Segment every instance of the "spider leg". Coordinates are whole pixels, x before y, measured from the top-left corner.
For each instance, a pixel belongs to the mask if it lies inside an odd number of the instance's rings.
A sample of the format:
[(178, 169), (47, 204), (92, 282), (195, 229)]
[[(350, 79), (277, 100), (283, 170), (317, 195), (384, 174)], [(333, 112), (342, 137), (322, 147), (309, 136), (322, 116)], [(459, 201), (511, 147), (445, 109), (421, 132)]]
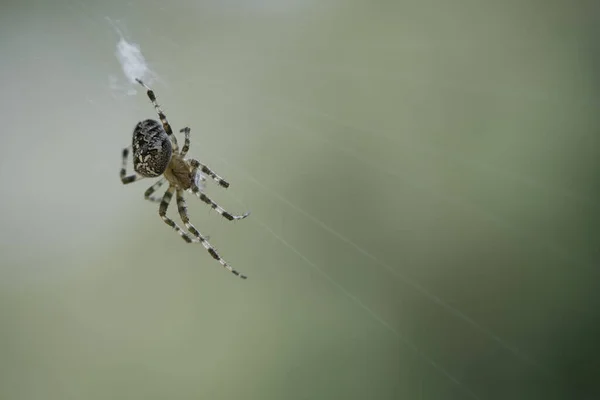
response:
[[(214, 247), (208, 242), (207, 238), (200, 233), (190, 222), (187, 210), (187, 206), (183, 195), (184, 193), (182, 189), (177, 189), (177, 205), (179, 214), (185, 226), (201, 243), (211, 256), (221, 264), (225, 268), (235, 275), (243, 279), (247, 279), (247, 277), (236, 270), (232, 267), (219, 255)], [(170, 187), (168, 192), (171, 191), (172, 196), (172, 191)]]
[(122, 166), (120, 172), (120, 178), (123, 184), (128, 184), (144, 178), (142, 176), (135, 174), (127, 176), (126, 168), (129, 151), (129, 147), (127, 147), (123, 149), (122, 156)]
[(172, 199), (174, 193), (176, 189), (173, 185), (170, 185), (166, 192), (164, 194), (162, 198), (159, 208), (159, 215), (163, 221), (177, 232), (182, 238), (182, 239), (188, 243), (197, 243), (203, 240), (201, 237), (196, 238), (191, 236), (190, 234), (186, 232), (180, 227), (170, 218), (166, 216), (167, 209)]
[(190, 145), (190, 129), (189, 127), (185, 127), (179, 131), (182, 133), (184, 133), (185, 137), (185, 141), (180, 154), (183, 158), (186, 155), (189, 149)]
[(163, 111), (160, 106), (157, 102), (156, 97), (153, 90), (144, 83), (139, 79), (135, 80), (147, 90), (147, 94), (152, 103), (156, 110), (159, 117), (164, 128), (166, 133), (168, 134), (171, 139), (173, 143), (173, 150), (177, 152), (179, 148), (178, 145), (177, 140), (169, 123)]
[(243, 219), (249, 216), (250, 212), (247, 212), (241, 215), (233, 215), (224, 209), (213, 201), (196, 187), (195, 186), (192, 190), (195, 195), (202, 201), (209, 205), (221, 215), (225, 218), (230, 221), (239, 220)]
[(154, 192), (160, 188), (166, 181), (165, 177), (161, 179), (148, 188), (144, 194), (144, 198), (149, 201), (154, 202), (160, 203), (162, 201), (162, 197), (157, 197), (151, 196)]
[(215, 172), (205, 165), (194, 159), (189, 159), (190, 164), (192, 167), (200, 169), (203, 173), (209, 176), (222, 187), (227, 188), (231, 185), (222, 178), (215, 173)]

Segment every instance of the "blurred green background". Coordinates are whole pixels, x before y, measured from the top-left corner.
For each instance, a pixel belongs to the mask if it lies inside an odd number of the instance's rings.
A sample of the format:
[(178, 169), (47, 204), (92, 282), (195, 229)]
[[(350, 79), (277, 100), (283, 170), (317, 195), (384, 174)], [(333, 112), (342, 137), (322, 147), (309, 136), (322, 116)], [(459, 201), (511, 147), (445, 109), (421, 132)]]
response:
[[(0, 14), (0, 177), (2, 184), (0, 227), (0, 399), (589, 399), (598, 398), (599, 277), (599, 65), (597, 4), (590, 1), (410, 1), (302, 0), (112, 1), (62, 0), (55, 2), (2, 2)], [(156, 205), (142, 200), (149, 180), (123, 187), (118, 178), (121, 149), (129, 144), (135, 122), (156, 116), (143, 91), (131, 97), (115, 53), (118, 36), (106, 17), (117, 23), (129, 41), (137, 43), (159, 79), (152, 84), (173, 126), (192, 128), (191, 156), (202, 160), (232, 183), (227, 192), (209, 183), (207, 194), (233, 212), (252, 211), (250, 219), (231, 224), (190, 197), (192, 220), (227, 260), (250, 278), (245, 282), (224, 271), (200, 246), (187, 245), (158, 218)]]

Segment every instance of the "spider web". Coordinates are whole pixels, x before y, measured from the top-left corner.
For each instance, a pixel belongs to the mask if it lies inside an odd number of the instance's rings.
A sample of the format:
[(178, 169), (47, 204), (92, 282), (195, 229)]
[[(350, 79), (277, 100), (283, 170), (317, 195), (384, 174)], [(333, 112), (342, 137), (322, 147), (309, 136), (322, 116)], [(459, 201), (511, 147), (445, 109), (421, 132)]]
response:
[[(244, 175), (259, 188), (267, 192), (290, 208), (306, 217), (313, 222), (315, 229), (322, 229), (335, 238), (348, 244), (359, 253), (370, 259), (396, 278), (406, 283), (414, 290), (445, 310), (453, 316), (463, 321), (483, 335), (494, 341), (501, 347), (522, 361), (534, 365), (548, 373), (547, 368), (495, 333), (433, 293), (416, 281), (396, 270), (373, 254), (300, 207), (244, 170), (241, 166), (233, 164), (223, 157), (218, 157), (220, 161), (234, 167), (240, 173)], [(476, 394), (435, 360), (418, 347), (340, 283), (283, 237), (272, 229), (261, 217), (254, 215), (253, 219), (264, 229), (308, 265), (313, 268), (350, 300), (393, 334), (427, 363), (444, 376), (457, 385), (470, 397), (478, 399)], [(115, 28), (119, 34), (120, 38), (117, 44), (116, 55), (129, 82), (135, 85), (135, 78), (145, 79), (149, 71), (138, 45), (127, 42), (118, 28)], [(472, 204), (466, 204), (484, 219), (518, 236), (518, 230), (507, 224), (501, 218), (484, 210), (479, 210)], [(450, 203), (461, 206), (465, 205), (465, 201), (460, 198), (454, 198), (436, 192), (428, 186), (418, 187)], [(356, 127), (334, 119), (326, 113), (304, 108), (305, 112), (313, 113), (328, 119), (341, 126), (356, 130)], [(283, 121), (274, 121), (287, 130), (292, 129), (303, 135), (305, 128)], [(353, 149), (342, 149), (359, 161), (368, 164), (373, 164), (368, 160), (361, 158)], [(566, 252), (554, 245), (539, 244), (563, 256)], [(336, 144), (321, 138), (321, 145), (336, 146)], [(297, 106), (281, 103), (289, 108), (297, 109)], [(226, 88), (228, 83), (222, 81), (218, 83)], [(370, 135), (377, 135), (377, 132), (365, 131)], [(135, 94), (135, 90), (130, 90), (128, 94)], [(424, 150), (432, 153), (431, 147)], [(489, 164), (482, 167), (490, 169)], [(256, 92), (255, 96), (262, 96)], [(538, 183), (534, 179), (530, 182)], [(238, 204), (244, 204), (238, 200)]]
[[(327, 240), (338, 240), (347, 244), (355, 251), (379, 266), (381, 271), (401, 281), (420, 295), (452, 316), (462, 321), (480, 334), (491, 340), (522, 362), (533, 366), (549, 376), (554, 375), (547, 367), (505, 339), (441, 297), (416, 280), (398, 270), (316, 216), (296, 204), (281, 193), (252, 174), (244, 167), (217, 152), (216, 157), (221, 163), (228, 165), (239, 174), (246, 177), (253, 185), (281, 203), (291, 211), (301, 214), (311, 222), (315, 230), (330, 236)], [(416, 345), (412, 339), (396, 328), (337, 279), (326, 271), (323, 266), (314, 261), (295, 245), (271, 227), (269, 223), (259, 215), (252, 215), (257, 224), (290, 250), (290, 256), (296, 255), (333, 285), (339, 292), (390, 332), (427, 364), (460, 388), (467, 396), (478, 399), (477, 394), (425, 350)], [(573, 254), (555, 243), (546, 242), (521, 232), (519, 228), (501, 216), (487, 210), (464, 198), (439, 191), (432, 184), (409, 182), (415, 190), (420, 190), (454, 207), (467, 208), (480, 219), (505, 232), (518, 241), (524, 240), (568, 262), (574, 261)], [(571, 190), (543, 184), (538, 179), (508, 172), (481, 161), (475, 161), (459, 156), (452, 159), (453, 163), (462, 163), (471, 168), (477, 168), (513, 181), (589, 204), (594, 201), (589, 197)], [(334, 116), (328, 112), (288, 101), (283, 97), (274, 95), (270, 97), (254, 92), (251, 96), (262, 99), (261, 103), (271, 104), (276, 103), (279, 109), (323, 119), (342, 128), (361, 132), (372, 137), (389, 138), (386, 134), (349, 123)], [(119, 31), (120, 38), (116, 53), (128, 80), (133, 83), (136, 76), (145, 76), (149, 71), (138, 46), (129, 44)], [(343, 152), (360, 164), (366, 165), (397, 179), (406, 179), (405, 175), (390, 170), (362, 155), (352, 146), (312, 134), (309, 139), (317, 146)], [(272, 109), (264, 108), (259, 116), (288, 132), (293, 131), (306, 138), (307, 128), (284, 119), (272, 118)], [(235, 89), (231, 91), (231, 83), (211, 77), (196, 77), (186, 82), (195, 85), (218, 84), (229, 99), (235, 98)], [(434, 157), (443, 154), (434, 148), (420, 145), (415, 151)], [(158, 38), (169, 42), (164, 35)], [(193, 54), (198, 49), (188, 48)], [(237, 199), (236, 195), (232, 193), (231, 198)]]
[[(258, 187), (267, 192), (293, 210), (307, 217), (319, 228), (324, 230), (339, 240), (349, 244), (357, 251), (385, 269), (396, 277), (407, 283), (415, 290), (453, 315), (463, 320), (483, 334), (495, 341), (501, 346), (523, 360), (534, 364), (540, 368), (540, 364), (509, 344), (496, 334), (490, 331), (465, 314), (426, 289), (417, 282), (400, 273), (368, 251), (306, 211), (291, 202), (279, 193), (262, 183), (251, 174), (243, 172), (243, 167), (233, 166)], [(393, 334), (427, 363), (463, 390), (466, 394), (475, 399), (480, 398), (442, 366), (420, 349), (356, 296), (349, 291), (335, 279), (283, 237), (270, 228), (267, 223), (257, 216), (253, 216), (260, 226), (290, 250), (294, 254), (299, 257), (309, 266), (313, 268), (358, 307), (366, 312)], [(141, 52), (139, 45), (127, 42), (119, 29), (115, 26), (113, 20), (107, 19), (115, 28), (120, 37), (115, 53), (127, 79), (132, 85), (136, 85), (136, 79), (145, 80), (150, 70)], [(292, 125), (287, 124), (283, 126), (303, 132), (303, 128)], [(234, 165), (223, 157), (218, 157), (222, 162), (232, 166)], [(130, 89), (127, 94), (135, 94), (136, 90)], [(112, 86), (112, 89), (120, 89), (116, 86)], [(333, 143), (326, 142), (330, 147)], [(238, 204), (244, 204), (238, 200)]]
[[(412, 165), (391, 161), (392, 152), (385, 152), (395, 146), (404, 148), (397, 156), (429, 160), (438, 167), (467, 171), (477, 171), (471, 177), (483, 176), (486, 181), (499, 181), (510, 187), (536, 194), (535, 201), (545, 196), (557, 198), (569, 206), (576, 205), (589, 211), (595, 204), (594, 196), (578, 187), (555, 184), (553, 180), (543, 179), (534, 173), (521, 173), (528, 168), (514, 168), (496, 163), (502, 157), (493, 151), (489, 153), (489, 161), (484, 157), (476, 157), (467, 151), (458, 151), (446, 137), (433, 142), (425, 140), (406, 140), (399, 138), (393, 123), (376, 125), (376, 116), (385, 115), (385, 110), (370, 109), (375, 118), (362, 120), (335, 103), (332, 99), (343, 98), (347, 93), (334, 93), (328, 101), (318, 99), (321, 93), (318, 89), (302, 91), (300, 86), (317, 87), (317, 82), (307, 80), (322, 74), (329, 78), (318, 82), (324, 86), (330, 85), (338, 89), (345, 85), (335, 85), (336, 77), (352, 87), (356, 93), (362, 93), (367, 100), (378, 101), (377, 94), (368, 87), (376, 78), (367, 63), (355, 66), (344, 59), (355, 60), (350, 51), (342, 52), (338, 59), (326, 57), (324, 61), (316, 57), (316, 61), (311, 61), (285, 53), (276, 45), (274, 49), (258, 46), (248, 51), (249, 42), (242, 41), (237, 48), (225, 31), (214, 27), (200, 28), (202, 34), (208, 34), (212, 28), (224, 37), (221, 41), (204, 39), (190, 40), (189, 19), (183, 18), (188, 24), (179, 24), (170, 31), (158, 23), (163, 18), (162, 14), (176, 15), (156, 2), (151, 2), (161, 15), (151, 17), (154, 24), (144, 25), (145, 18), (151, 18), (150, 14), (134, 2), (130, 2), (119, 19), (105, 15), (103, 8), (98, 9), (81, 2), (71, 2), (69, 7), (81, 24), (94, 25), (90, 37), (95, 38), (100, 31), (112, 37), (112, 53), (106, 52), (106, 71), (110, 71), (107, 88), (118, 103), (147, 114), (152, 111), (151, 107), (141, 111), (139, 104), (146, 99), (134, 104), (131, 95), (143, 96), (135, 84), (135, 78), (142, 78), (152, 85), (171, 122), (186, 120), (192, 127), (192, 149), (199, 143), (193, 141), (202, 139), (200, 152), (211, 157), (211, 162), (227, 168), (237, 179), (223, 197), (233, 199), (240, 208), (254, 210), (247, 222), (253, 227), (277, 241), (284, 263), (298, 267), (302, 265), (315, 271), (320, 280), (317, 286), (327, 283), (332, 290), (326, 295), (342, 299), (353, 306), (356, 313), (363, 313), (411, 352), (436, 375), (451, 383), (460, 393), (456, 398), (487, 398), (494, 393), (485, 387), (484, 377), (448, 355), (449, 350), (441, 343), (419, 337), (426, 329), (420, 329), (393, 310), (407, 310), (398, 304), (412, 301), (428, 305), (423, 310), (430, 312), (449, 325), (462, 327), (451, 330), (472, 338), (472, 342), (464, 343), (466, 353), (470, 354), (480, 352), (492, 354), (483, 358), (484, 367), (494, 372), (503, 371), (502, 367), (494, 368), (489, 366), (497, 359), (503, 359), (502, 365), (510, 365), (517, 373), (530, 374), (545, 383), (557, 378), (559, 373), (545, 361), (541, 361), (535, 354), (541, 354), (541, 349), (530, 350), (514, 343), (528, 343), (528, 340), (519, 340), (519, 332), (503, 329), (501, 334), (498, 329), (502, 324), (491, 319), (481, 320), (483, 313), (474, 305), (465, 310), (465, 302), (457, 300), (459, 296), (439, 283), (437, 279), (452, 279), (458, 274), (451, 270), (455, 267), (443, 268), (432, 276), (416, 270), (420, 266), (427, 267), (426, 261), (417, 259), (415, 269), (411, 268), (409, 259), (398, 258), (399, 254), (392, 251), (384, 252), (380, 250), (396, 245), (401, 240), (389, 236), (395, 232), (402, 238), (407, 239), (406, 233), (400, 233), (398, 225), (403, 218), (392, 218), (391, 227), (385, 225), (384, 211), (377, 215), (378, 208), (388, 211), (395, 209), (394, 202), (403, 204), (403, 198), (413, 193), (419, 193), (419, 197), (460, 216), (469, 215), (472, 233), (482, 229), (479, 233), (495, 232), (489, 237), (497, 238), (501, 236), (511, 243), (528, 243), (532, 251), (546, 254), (545, 259), (555, 259), (557, 264), (577, 266), (582, 273), (594, 273), (596, 264), (593, 256), (572, 250), (577, 248), (575, 244), (565, 245), (550, 235), (537, 235), (537, 224), (528, 225), (509, 213), (492, 199), (485, 197), (477, 197), (477, 193), (470, 192), (467, 185), (458, 180), (452, 182), (461, 189), (456, 190), (433, 178), (418, 163), (413, 171), (399, 168)], [(315, 205), (327, 200), (327, 192), (332, 186), (328, 184), (343, 177), (350, 181), (360, 178), (362, 185), (369, 182), (360, 171), (368, 170), (373, 179), (373, 186), (366, 188), (374, 194), (372, 204), (359, 201), (353, 204), (360, 207), (356, 212), (364, 222), (367, 211), (372, 212), (380, 223), (385, 234), (378, 235), (375, 223), (359, 235), (356, 230), (361, 221), (353, 223), (353, 214), (346, 218), (332, 207)], [(284, 162), (285, 157), (295, 160), (293, 151), (283, 149), (280, 161), (277, 148), (266, 145), (267, 150), (263, 150), (256, 142), (267, 143), (271, 140), (292, 143), (290, 147), (297, 146), (297, 153), (305, 152), (305, 164), (298, 165), (306, 168), (307, 178), (302, 177), (303, 169), (291, 170), (278, 176), (282, 179), (290, 179), (314, 181), (312, 185), (284, 185), (267, 172), (278, 167), (278, 161)], [(244, 129), (244, 124), (248, 124), (251, 135), (233, 138), (224, 131), (221, 138), (210, 138), (211, 133), (201, 128), (204, 122), (192, 114), (198, 112), (197, 108), (219, 113), (213, 110), (235, 110), (234, 115), (223, 114), (223, 120), (239, 118), (243, 123), (230, 123), (225, 129)], [(515, 92), (506, 94), (507, 88), (490, 86), (483, 90), (480, 86), (461, 84), (459, 79), (449, 79), (442, 82), (454, 93), (483, 94), (496, 97), (509, 96), (516, 97)], [(297, 222), (303, 236), (316, 237), (320, 243), (329, 243), (336, 253), (332, 255), (347, 261), (353, 268), (341, 275), (344, 265), (331, 265), (327, 261), (332, 259), (322, 255), (316, 242), (300, 240), (289, 221)], [(442, 83), (429, 81), (421, 76), (409, 76), (401, 73), (391, 79), (400, 81), (399, 85), (414, 95), (424, 88)], [(267, 75), (280, 73), (289, 67), (296, 72), (310, 71), (298, 77), (290, 73), (286, 79), (307, 82), (293, 87), (298, 91), (289, 95), (292, 87), (270, 85)], [(236, 7), (236, 2), (226, 2), (226, 6), (214, 14), (231, 14), (233, 23), (227, 19), (232, 36), (242, 35), (236, 31), (241, 13)], [(200, 20), (198, 25), (208, 24), (213, 14), (205, 16), (200, 14), (210, 11), (184, 2), (174, 6), (180, 11), (186, 11)], [(239, 270), (249, 275), (249, 283), (267, 279), (260, 273), (261, 263), (257, 261)], [(369, 284), (385, 281), (393, 292), (385, 292), (389, 297), (389, 305), (371, 293), (378, 291), (377, 287), (369, 289)], [(361, 200), (370, 198), (360, 194), (360, 185), (355, 192), (348, 189), (332, 195), (332, 203), (345, 201), (355, 195)], [(335, 164), (324, 161), (335, 157), (347, 159), (356, 171), (338, 171)], [(529, 98), (531, 104), (558, 102), (556, 98), (548, 100), (548, 96), (543, 94)], [(523, 262), (524, 274), (535, 274), (544, 268), (527, 268), (528, 256), (514, 258)], [(244, 149), (251, 154), (268, 154), (260, 164), (241, 155)], [(249, 9), (259, 15), (270, 9), (269, 2), (257, 2), (261, 4), (256, 10), (247, 4), (244, 13)], [(367, 37), (367, 43), (377, 49), (394, 49), (394, 43), (369, 42)], [(210, 237), (221, 238), (222, 244), (231, 230), (218, 229)], [(443, 231), (444, 225), (424, 218), (412, 224), (430, 224)], [(481, 301), (487, 297), (466, 286), (466, 291), (473, 290), (473, 301)], [(505, 195), (489, 185), (477, 183), (492, 194)], [(277, 10), (278, 17), (284, 18), (286, 14), (285, 5), (278, 3)], [(462, 279), (470, 278), (477, 280), (478, 272), (462, 272)], [(484, 264), (490, 260), (484, 253), (478, 258), (474, 257), (474, 262)], [(290, 9), (296, 12), (304, 7), (298, 2), (290, 2)], [(224, 145), (234, 147), (238, 139), (240, 143), (234, 157)], [(268, 199), (273, 211), (256, 203), (262, 199)], [(202, 93), (221, 93), (220, 97), (207, 99), (202, 97)], [(231, 254), (237, 258), (236, 268), (244, 259), (241, 251)], [(229, 64), (247, 62), (247, 68), (236, 69)], [(172, 103), (179, 95), (188, 97), (186, 102)], [(403, 190), (386, 191), (381, 186), (396, 186)], [(512, 148), (508, 141), (496, 143), (498, 147)], [(360, 280), (347, 279), (354, 274), (359, 274), (366, 279)], [(258, 131), (263, 128), (269, 131), (268, 136), (260, 137)], [(425, 178), (415, 179), (414, 171), (423, 173)], [(515, 251), (513, 247), (503, 244), (507, 252)], [(508, 288), (517, 281), (502, 282)], [(284, 280), (282, 285), (293, 285), (292, 280)], [(234, 226), (233, 230), (243, 227), (245, 221)], [(393, 75), (383, 67), (379, 73)], [(438, 389), (450, 397), (451, 390)], [(446, 329), (441, 321), (439, 326), (430, 329)], [(455, 338), (447, 338), (454, 344), (461, 342)], [(189, 92), (201, 93), (198, 97), (191, 97)], [(510, 196), (505, 196), (507, 202), (516, 201)], [(120, 72), (114, 65), (115, 59), (120, 67)], [(204, 61), (209, 67), (197, 66)], [(366, 43), (353, 43), (358, 48)], [(322, 26), (310, 18), (308, 24), (313, 23)], [(218, 73), (222, 63), (227, 66)], [(381, 108), (390, 107), (382, 101)], [(90, 45), (107, 42), (98, 40)], [(209, 6), (218, 7), (215, 3), (208, 2)], [(178, 39), (187, 34), (188, 40)], [(427, 375), (424, 379), (429, 382), (432, 378)], [(235, 246), (227, 246), (229, 253)], [(431, 394), (426, 398), (436, 398), (435, 394)], [(186, 63), (191, 64), (184, 67), (177, 67)], [(366, 82), (364, 87), (360, 87), (360, 82)], [(486, 246), (479, 241), (476, 246)], [(351, 264), (352, 259), (361, 260)], [(537, 308), (531, 306), (532, 314)], [(168, 247), (169, 252), (177, 247)], [(520, 276), (515, 271), (511, 276)], [(152, 60), (152, 68), (149, 64), (148, 59)], [(211, 56), (205, 56), (209, 49)], [(156, 55), (160, 51), (164, 57)], [(233, 72), (241, 72), (237, 77)], [(431, 241), (439, 245), (441, 241)], [(226, 45), (220, 50), (223, 41)], [(524, 96), (529, 92), (522, 90)], [(492, 254), (501, 256), (501, 252)], [(228, 260), (227, 254), (221, 254)], [(474, 143), (478, 138), (471, 138)], [(405, 211), (408, 215), (412, 210)], [(371, 52), (378, 53), (371, 48)], [(268, 249), (261, 250), (268, 253)], [(282, 42), (287, 43), (283, 37)], [(490, 326), (492, 320), (494, 327)]]

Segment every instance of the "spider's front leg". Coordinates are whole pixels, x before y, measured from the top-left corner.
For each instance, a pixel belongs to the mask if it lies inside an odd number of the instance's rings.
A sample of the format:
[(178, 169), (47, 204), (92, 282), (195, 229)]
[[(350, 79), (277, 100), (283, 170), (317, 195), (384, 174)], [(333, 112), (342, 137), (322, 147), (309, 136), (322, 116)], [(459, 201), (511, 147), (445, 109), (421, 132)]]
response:
[(189, 159), (190, 165), (194, 168), (198, 169), (205, 174), (209, 176), (222, 187), (227, 188), (231, 185), (223, 179), (223, 178), (219, 176), (212, 170), (207, 166), (194, 159)]
[(176, 189), (174, 186), (170, 186), (164, 194), (161, 202), (159, 208), (159, 215), (163, 221), (177, 232), (182, 238), (182, 239), (188, 243), (198, 243), (201, 239), (200, 237), (197, 239), (186, 232), (180, 227), (170, 218), (166, 214), (174, 193)]
[[(184, 194), (183, 190), (179, 189), (177, 191), (177, 202), (179, 214), (186, 228), (200, 241), (203, 246), (215, 260), (216, 260), (225, 268), (235, 275), (243, 279), (247, 279), (247, 277), (236, 270), (232, 267), (219, 255), (214, 247), (208, 242), (208, 238), (200, 233), (191, 223), (187, 211), (187, 206), (183, 194)], [(170, 188), (167, 194), (172, 189)], [(165, 211), (166, 213), (166, 206)]]
[(244, 219), (250, 215), (250, 212), (247, 212), (241, 215), (234, 215), (230, 213), (224, 209), (199, 190), (196, 186), (192, 188), (192, 192), (202, 201), (209, 205), (222, 216), (228, 220), (231, 221)]
[(127, 176), (126, 168), (129, 151), (130, 147), (127, 147), (123, 149), (122, 156), (122, 166), (120, 172), (120, 178), (123, 184), (127, 184), (132, 183), (138, 180), (143, 179), (143, 177), (136, 174), (131, 175)]

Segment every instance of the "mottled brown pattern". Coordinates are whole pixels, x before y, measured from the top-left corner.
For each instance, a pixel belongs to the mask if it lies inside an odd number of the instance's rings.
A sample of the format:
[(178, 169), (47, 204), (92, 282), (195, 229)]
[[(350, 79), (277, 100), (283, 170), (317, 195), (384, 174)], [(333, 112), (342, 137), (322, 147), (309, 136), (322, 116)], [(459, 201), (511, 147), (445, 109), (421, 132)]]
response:
[[(154, 202), (160, 202), (159, 215), (164, 222), (178, 233), (185, 242), (192, 243), (201, 243), (213, 258), (235, 275), (245, 279), (247, 277), (233, 268), (220, 256), (216, 250), (208, 241), (208, 237), (203, 235), (192, 224), (189, 219), (186, 202), (184, 196), (184, 191), (191, 191), (226, 219), (232, 221), (247, 218), (248, 212), (241, 215), (232, 215), (210, 199), (203, 192), (201, 186), (206, 179), (203, 174), (207, 175), (222, 187), (228, 188), (229, 184), (207, 166), (194, 159), (185, 158), (190, 146), (190, 128), (186, 127), (179, 131), (185, 135), (185, 143), (180, 152), (176, 138), (166, 116), (157, 102), (154, 92), (140, 80), (137, 81), (146, 88), (147, 94), (154, 106), (161, 122), (149, 119), (139, 122), (134, 129), (131, 147), (133, 151), (133, 162), (135, 174), (127, 176), (126, 167), (130, 148), (124, 148), (122, 155), (122, 167), (120, 171), (120, 177), (123, 184), (128, 184), (144, 178), (162, 177), (144, 192), (144, 198)], [(176, 195), (178, 212), (187, 232), (174, 221), (166, 215), (170, 203), (174, 194)], [(162, 198), (151, 196), (167, 181), (169, 185)]]

